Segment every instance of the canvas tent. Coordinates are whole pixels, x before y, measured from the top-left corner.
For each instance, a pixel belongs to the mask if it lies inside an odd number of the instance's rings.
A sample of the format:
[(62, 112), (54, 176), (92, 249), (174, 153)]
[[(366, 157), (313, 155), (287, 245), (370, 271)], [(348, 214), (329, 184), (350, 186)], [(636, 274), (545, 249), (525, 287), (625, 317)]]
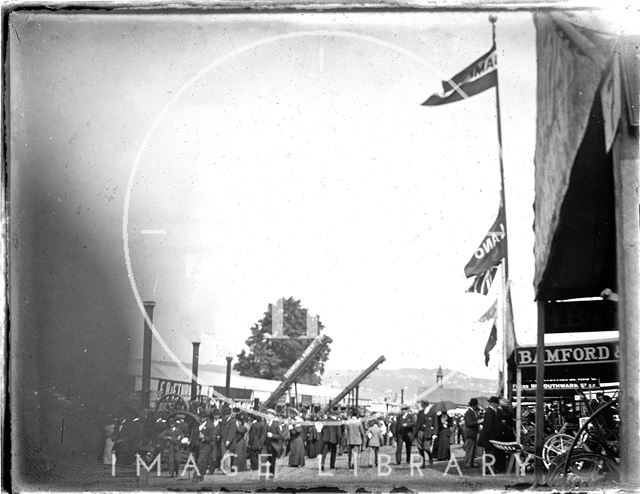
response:
[[(615, 309), (607, 308), (601, 300), (586, 300), (578, 310), (581, 323), (566, 327), (567, 333), (592, 332), (596, 326), (586, 313), (610, 314), (612, 324), (605, 324), (605, 329), (619, 331), (619, 363), (616, 369), (622, 389), (620, 407), (622, 426), (625, 431), (640, 431), (640, 389), (638, 380), (639, 332), (639, 220), (640, 168), (638, 158), (638, 49), (640, 37), (618, 32), (593, 15), (585, 13), (546, 12), (534, 15), (537, 40), (537, 136), (535, 160), (535, 289), (538, 306), (538, 323), (536, 381), (543, 382), (547, 373), (553, 374), (552, 367), (543, 365), (544, 337), (553, 311), (565, 309), (566, 300), (582, 297), (598, 297), (606, 290), (615, 293)], [(637, 459), (640, 455), (640, 442), (631, 440), (634, 435), (622, 433), (621, 450), (623, 481), (640, 484), (640, 472)], [(537, 388), (537, 413), (541, 413), (543, 386)], [(541, 452), (543, 431), (539, 428), (536, 447)]]

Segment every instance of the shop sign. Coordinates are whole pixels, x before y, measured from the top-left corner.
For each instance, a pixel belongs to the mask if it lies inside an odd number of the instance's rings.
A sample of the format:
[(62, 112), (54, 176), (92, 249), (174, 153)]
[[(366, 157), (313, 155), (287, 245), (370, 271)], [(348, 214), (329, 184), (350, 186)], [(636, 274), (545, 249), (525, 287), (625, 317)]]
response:
[[(545, 347), (544, 352), (545, 361), (545, 366), (553, 366), (615, 362), (619, 361), (619, 345), (618, 341), (586, 343), (571, 345), (562, 345)], [(536, 347), (525, 347), (516, 349), (517, 365), (521, 367), (534, 367), (536, 364)]]
[[(579, 390), (577, 389), (585, 390), (600, 389), (600, 381), (597, 379), (587, 379), (583, 380), (579, 379), (577, 380), (562, 380), (544, 381), (544, 390)], [(530, 383), (526, 385), (523, 385), (523, 389), (528, 390), (535, 390), (537, 386), (535, 383)]]

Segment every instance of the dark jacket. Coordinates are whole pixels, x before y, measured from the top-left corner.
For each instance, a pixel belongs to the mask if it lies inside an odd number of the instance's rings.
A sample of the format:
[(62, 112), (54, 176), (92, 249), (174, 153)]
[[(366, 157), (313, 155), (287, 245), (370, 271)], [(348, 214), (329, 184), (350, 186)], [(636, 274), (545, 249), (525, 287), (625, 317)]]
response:
[(464, 437), (467, 439), (476, 439), (478, 435), (479, 428), (478, 415), (470, 406), (465, 413), (464, 418), (464, 424), (465, 428), (464, 433)]
[[(236, 419), (232, 414), (221, 419), (221, 421), (219, 425), (220, 429), (221, 442), (223, 447), (231, 450), (235, 442), (237, 425)], [(227, 442), (230, 444), (227, 446)]]
[(251, 449), (256, 451), (260, 451), (264, 445), (266, 437), (266, 422), (262, 421), (257, 421), (252, 424), (249, 430), (248, 441), (247, 447)]
[[(269, 454), (273, 454), (280, 455), (282, 451), (282, 436), (280, 426), (278, 422), (274, 420), (270, 425), (265, 423), (266, 429), (266, 435), (264, 443), (264, 450)], [(271, 437), (269, 437), (269, 433), (271, 433)]]
[(424, 409), (421, 409), (418, 413), (416, 419), (415, 425), (415, 429), (416, 435), (420, 433), (428, 439), (435, 434), (435, 424), (434, 415), (430, 413), (425, 413)]
[(331, 444), (339, 444), (341, 437), (341, 425), (337, 422), (336, 425), (331, 425), (325, 424), (321, 431), (321, 435), (323, 442)]
[(483, 426), (479, 437), (478, 444), (483, 447), (491, 447), (490, 440), (500, 440), (500, 419), (498, 415), (498, 412), (491, 407), (488, 407), (485, 411)]
[(216, 442), (217, 428), (212, 419), (207, 419), (204, 424), (204, 426), (201, 431), (201, 442), (207, 444), (212, 445)]
[(407, 412), (406, 414), (399, 414), (396, 421), (395, 425), (395, 429), (394, 433), (396, 437), (408, 436), (412, 435), (414, 430), (415, 424), (415, 420), (412, 414)]

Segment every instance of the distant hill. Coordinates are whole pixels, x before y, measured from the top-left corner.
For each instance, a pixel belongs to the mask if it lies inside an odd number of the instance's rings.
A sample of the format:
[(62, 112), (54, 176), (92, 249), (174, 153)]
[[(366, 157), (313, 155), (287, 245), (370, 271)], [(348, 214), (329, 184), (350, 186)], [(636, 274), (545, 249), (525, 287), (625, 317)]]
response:
[[(360, 387), (360, 397), (382, 401), (386, 397), (393, 401), (400, 400), (400, 389), (405, 386), (405, 400), (408, 402), (420, 392), (435, 384), (437, 368), (431, 369), (403, 368), (399, 369), (378, 369), (369, 376)], [(496, 380), (472, 377), (457, 371), (454, 375), (444, 383), (444, 387), (451, 389), (476, 390), (478, 395), (490, 396), (496, 394)], [(362, 370), (326, 369), (322, 379), (322, 384), (342, 388), (346, 387)], [(225, 365), (209, 364), (200, 364), (200, 369), (223, 373), (227, 370)], [(449, 369), (443, 369), (443, 375), (446, 376), (453, 370)], [(184, 363), (186, 367), (191, 368), (191, 363)], [(232, 375), (237, 375), (237, 371), (232, 371)]]
[[(405, 387), (405, 401), (409, 401), (420, 392), (435, 384), (437, 369), (401, 368), (403, 369), (378, 369), (369, 376), (360, 387), (360, 396), (377, 400), (383, 400), (385, 396), (393, 401), (399, 400), (401, 387)], [(444, 387), (453, 389), (476, 390), (479, 395), (493, 395), (496, 391), (497, 380), (472, 377), (461, 372), (457, 372), (445, 382)], [(322, 384), (344, 388), (362, 371), (356, 370), (326, 369), (322, 379)], [(443, 369), (443, 375), (446, 376), (453, 370), (449, 369)]]

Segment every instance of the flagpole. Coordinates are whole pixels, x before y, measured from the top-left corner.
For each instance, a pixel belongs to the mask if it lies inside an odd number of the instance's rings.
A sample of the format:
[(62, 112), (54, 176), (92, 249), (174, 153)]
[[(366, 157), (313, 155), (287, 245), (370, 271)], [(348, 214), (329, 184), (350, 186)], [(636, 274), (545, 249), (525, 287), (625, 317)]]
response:
[[(501, 193), (501, 201), (505, 216), (505, 226), (506, 224), (506, 205), (504, 179), (503, 153), (502, 138), (501, 117), (500, 104), (499, 81), (499, 71), (496, 71), (496, 78), (495, 91), (496, 99), (497, 121), (497, 132), (499, 148), (499, 161), (500, 171)], [(489, 20), (492, 25), (492, 41), (494, 49), (496, 48), (496, 29), (497, 15), (490, 15)], [(508, 239), (505, 238), (504, 274), (504, 278), (509, 279), (508, 258)]]
[[(506, 340), (506, 329), (507, 325), (506, 316), (506, 292), (508, 284), (509, 274), (508, 251), (508, 238), (505, 238), (505, 254), (502, 260), (502, 309), (501, 313), (502, 325), (502, 363), (503, 395), (510, 401), (512, 397), (512, 393), (511, 384), (509, 380), (508, 371)], [(501, 184), (500, 197), (505, 219), (505, 230), (507, 223), (507, 218), (504, 175), (502, 133), (501, 120), (499, 81), (499, 71), (496, 71), (495, 98), (496, 102), (497, 126), (497, 133), (499, 148), (500, 182)], [(492, 14), (489, 17), (492, 27), (492, 41), (493, 49), (497, 51), (496, 44), (496, 28), (497, 16)]]

